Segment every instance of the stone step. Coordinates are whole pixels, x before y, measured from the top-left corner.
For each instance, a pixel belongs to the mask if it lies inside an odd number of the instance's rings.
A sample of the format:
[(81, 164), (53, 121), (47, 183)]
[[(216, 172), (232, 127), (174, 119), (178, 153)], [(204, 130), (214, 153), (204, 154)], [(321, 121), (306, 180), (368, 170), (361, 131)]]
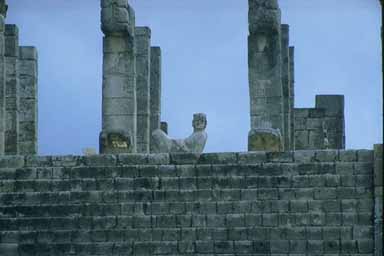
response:
[(344, 215), (353, 217), (360, 222), (370, 222), (373, 214), (371, 210), (373, 206), (372, 200), (360, 199), (362, 200), (347, 200), (270, 200), (228, 201), (204, 202), (136, 202), (126, 203), (122, 202), (118, 203), (88, 203), (76, 204), (72, 203), (64, 204), (61, 201), (60, 204), (48, 204), (16, 205), (0, 206), (0, 217), (4, 218), (29, 217), (39, 217), (43, 216), (50, 217), (62, 217), (78, 215), (83, 216), (132, 215), (151, 215), (184, 214), (235, 214), (256, 213), (260, 214), (273, 213), (312, 213), (321, 211), (324, 214), (339, 213)]
[(206, 202), (227, 201), (231, 202), (236, 201), (273, 200), (297, 199), (298, 200), (342, 200), (355, 199), (359, 200), (366, 199), (371, 202), (373, 195), (373, 187), (353, 186), (351, 187), (339, 187), (285, 188), (256, 188), (234, 189), (185, 189), (149, 190), (145, 189), (137, 190), (123, 190), (119, 191), (113, 190), (76, 191), (34, 192), (10, 192), (0, 193), (0, 206), (19, 205), (54, 204), (66, 203), (70, 204), (89, 203), (110, 203), (133, 202)]
[(339, 226), (325, 226), (319, 227), (313, 226), (295, 227), (286, 225), (279, 227), (265, 227), (261, 226), (249, 227), (188, 227), (170, 228), (166, 227), (138, 228), (122, 228), (118, 227), (114, 228), (104, 229), (99, 225), (93, 229), (49, 230), (0, 231), (0, 236), (2, 243), (13, 244), (37, 243), (100, 242), (104, 242), (113, 241), (117, 242), (128, 241), (179, 241), (210, 240), (218, 241), (231, 240), (304, 240), (354, 240), (364, 239), (360, 233), (371, 232), (372, 227), (366, 227), (361, 225)]
[[(95, 255), (229, 255), (239, 255), (243, 256), (260, 255), (286, 255), (287, 253), (296, 254), (311, 254), (321, 255), (325, 254), (364, 255), (370, 255), (373, 251), (372, 240), (322, 240), (267, 240), (257, 239), (253, 240), (217, 241), (211, 240), (181, 241), (152, 241), (130, 242), (119, 242), (67, 243), (32, 243), (20, 244), (17, 249), (20, 254), (7, 254), (7, 256), (20, 255), (37, 255), (41, 256), (46, 255), (82, 255), (86, 256)], [(15, 245), (6, 245), (11, 249), (15, 250)]]
[[(191, 214), (169, 215), (137, 215), (105, 216), (89, 217), (79, 215), (66, 217), (29, 217), (7, 218), (0, 218), (0, 231), (12, 231), (53, 230), (90, 229), (98, 228), (107, 229), (136, 228), (169, 228), (192, 227), (215, 227), (219, 228), (250, 227), (283, 227), (287, 225), (296, 227), (340, 225), (347, 226), (360, 224), (353, 217), (360, 218), (352, 214), (347, 214), (343, 215), (339, 213), (324, 214), (313, 213), (279, 214), (257, 214), (253, 213), (241, 214)], [(368, 215), (362, 219), (361, 225), (366, 225), (367, 228), (372, 229), (373, 222), (372, 219), (365, 220)]]
[(299, 189), (306, 188), (322, 187), (335, 188), (351, 188), (355, 187), (362, 188), (372, 188), (373, 184), (373, 177), (369, 175), (341, 176), (339, 175), (313, 175), (309, 176), (306, 175), (302, 176), (285, 176), (269, 177), (265, 176), (231, 177), (211, 177), (183, 178), (176, 177), (164, 178), (137, 178), (93, 179), (50, 180), (4, 180), (0, 181), (0, 193), (13, 192), (49, 192), (72, 191), (127, 191), (134, 190), (138, 191), (147, 190), (188, 190), (211, 189), (252, 189), (256, 188), (263, 189), (268, 189), (272, 188), (276, 189), (293, 188)]
[(296, 175), (314, 175), (335, 174), (339, 172), (341, 168), (349, 168), (351, 173), (355, 172), (355, 174), (363, 172), (367, 174), (372, 172), (373, 167), (372, 163), (364, 163), (360, 162), (352, 163), (343, 162), (337, 163), (277, 163), (249, 164), (215, 164), (193, 165), (138, 165), (120, 166), (98, 167), (87, 166), (73, 167), (34, 167), (12, 168), (0, 168), (0, 180), (12, 179), (80, 179), (89, 178), (102, 179), (119, 177), (123, 178), (152, 177), (178, 177), (225, 176), (229, 177), (234, 176), (273, 176)]

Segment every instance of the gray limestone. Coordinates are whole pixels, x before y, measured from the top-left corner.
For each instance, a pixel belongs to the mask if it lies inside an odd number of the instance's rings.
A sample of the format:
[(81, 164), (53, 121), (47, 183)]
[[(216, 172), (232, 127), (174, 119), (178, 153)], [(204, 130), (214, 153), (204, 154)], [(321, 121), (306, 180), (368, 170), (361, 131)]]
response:
[(289, 42), (289, 26), (286, 24), (281, 24), (281, 45), (282, 67), (282, 84), (283, 96), (284, 118), (284, 147), (286, 151), (291, 150), (291, 114), (290, 114), (292, 110), (290, 100), (291, 100), (290, 75), (290, 70), (289, 65), (290, 67)]
[(291, 126), (290, 129), (291, 144), (290, 146), (291, 150), (294, 150), (294, 144), (295, 133), (294, 135), (295, 127), (295, 113), (294, 108), (295, 104), (295, 69), (294, 54), (295, 48), (291, 46), (290, 48), (289, 46), (289, 74), (290, 102), (290, 122)]
[(137, 153), (149, 153), (150, 147), (150, 133), (151, 129), (150, 124), (150, 114), (151, 106), (150, 106), (151, 74), (151, 45), (150, 41), (151, 37), (151, 30), (147, 27), (136, 27), (135, 30), (136, 59), (136, 86), (137, 108)]
[[(0, 155), (4, 155), (5, 139), (5, 90), (6, 86), (5, 69), (5, 55), (4, 57), (5, 49), (5, 34), (4, 36), (5, 28), (4, 17), (1, 15), (4, 15), (2, 11), (0, 14)], [(3, 6), (0, 2), (0, 7)]]
[(133, 9), (129, 6), (127, 0), (101, 0), (101, 28), (104, 34), (103, 45), (103, 90), (102, 95), (102, 131), (100, 135), (100, 153), (130, 153), (136, 151), (136, 63), (134, 33), (135, 23), (135, 17)]
[(295, 114), (294, 121), (295, 145), (295, 150), (316, 149), (345, 149), (344, 106), (344, 96), (340, 95), (316, 95), (316, 108), (312, 108), (294, 109)]
[[(150, 79), (150, 133), (160, 128), (161, 108), (161, 78), (162, 80), (161, 73), (161, 47), (151, 47), (151, 51), (150, 56), (151, 56)], [(152, 142), (151, 144), (151, 152), (152, 150)]]
[(19, 122), (19, 135), (18, 139), (19, 147), (19, 154), (26, 155), (37, 154), (38, 150), (37, 136), (38, 126), (38, 114), (37, 110), (38, 102), (37, 86), (38, 72), (37, 61), (38, 57), (36, 47), (20, 47), (19, 56)]
[(19, 114), (18, 116), (19, 108), (19, 79), (18, 68), (19, 46), (18, 29), (16, 25), (11, 25), (5, 24), (5, 48), (6, 78), (5, 101), (5, 124), (5, 154), (12, 155), (19, 153), (18, 145), (19, 125)]
[(194, 130), (192, 134), (185, 139), (171, 139), (165, 132), (160, 129), (155, 130), (152, 134), (153, 152), (156, 153), (202, 153), (204, 149), (207, 139), (207, 134), (205, 131), (207, 124), (206, 114), (199, 113), (194, 115), (192, 123)]
[(324, 122), (323, 129), (326, 130), (329, 143), (329, 147), (333, 149), (345, 149), (345, 130), (344, 107), (344, 95), (316, 95), (316, 108), (325, 110), (325, 116), (323, 122)]
[[(249, 27), (248, 48), (249, 82), (251, 111), (251, 129), (248, 140), (256, 139), (260, 142), (264, 141), (268, 137), (273, 137), (282, 134), (284, 138), (284, 123), (283, 98), (281, 72), (282, 65), (281, 56), (281, 15), (277, 1), (253, 0), (249, 0)], [(251, 151), (264, 150), (266, 145), (260, 145), (249, 140), (248, 145), (253, 147), (247, 149)], [(256, 135), (258, 130), (263, 131), (261, 136), (265, 138), (260, 141)], [(270, 132), (270, 136), (264, 136), (266, 127)], [(281, 138), (274, 138), (273, 141), (284, 143)], [(285, 149), (283, 145), (276, 148)]]

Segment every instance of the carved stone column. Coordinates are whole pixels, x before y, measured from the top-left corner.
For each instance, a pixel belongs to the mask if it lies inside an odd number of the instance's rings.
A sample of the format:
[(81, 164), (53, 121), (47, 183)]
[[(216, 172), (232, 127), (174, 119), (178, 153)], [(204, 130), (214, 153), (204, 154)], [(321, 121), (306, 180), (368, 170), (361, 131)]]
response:
[(248, 137), (248, 151), (264, 150), (271, 151), (280, 151), (284, 150), (284, 140), (283, 142), (284, 124), (283, 95), (282, 90), (281, 61), (281, 13), (278, 5), (277, 0), (272, 0), (268, 1), (262, 0), (249, 0), (249, 26), (248, 49), (249, 80), (251, 116), (251, 130)]
[[(150, 81), (151, 85), (150, 90), (150, 117), (151, 115), (150, 122), (150, 135), (154, 130), (160, 129), (161, 117), (161, 60), (161, 47), (151, 47), (151, 75)], [(152, 141), (151, 143), (151, 152), (152, 150)]]
[(150, 41), (151, 37), (151, 30), (147, 27), (136, 27), (135, 30), (136, 56), (136, 79), (137, 111), (137, 132), (136, 136), (137, 146), (137, 153), (149, 153), (150, 145), (150, 88), (151, 70), (150, 72), (151, 64), (151, 45)]
[(135, 26), (135, 17), (133, 9), (129, 5), (127, 0), (101, 0), (101, 27), (104, 34), (103, 45), (103, 74), (102, 107), (102, 131), (100, 135), (100, 153), (127, 153), (136, 152), (136, 89), (135, 44), (134, 36)]

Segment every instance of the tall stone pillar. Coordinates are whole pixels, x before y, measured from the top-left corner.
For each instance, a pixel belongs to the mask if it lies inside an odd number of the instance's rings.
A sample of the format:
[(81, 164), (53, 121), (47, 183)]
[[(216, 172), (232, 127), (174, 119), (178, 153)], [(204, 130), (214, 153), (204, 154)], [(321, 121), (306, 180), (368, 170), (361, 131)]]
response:
[(150, 41), (151, 37), (151, 30), (147, 27), (136, 27), (135, 30), (136, 58), (136, 84), (137, 106), (137, 152), (142, 153), (149, 153), (150, 147), (150, 90), (151, 84), (150, 80), (151, 54), (151, 45)]
[(103, 79), (102, 102), (102, 131), (100, 135), (100, 153), (127, 153), (136, 152), (136, 88), (135, 45), (134, 37), (135, 23), (135, 17), (133, 9), (129, 5), (127, 0), (101, 0), (101, 27), (104, 34), (103, 43)]
[(38, 153), (38, 140), (37, 142), (38, 134), (38, 107), (37, 87), (38, 73), (38, 68), (37, 61), (38, 57), (36, 47), (26, 47), (22, 46), (19, 51), (19, 123), (19, 136), (18, 140), (19, 146), (19, 154), (24, 155), (34, 155)]
[(294, 109), (295, 103), (295, 74), (294, 51), (294, 47), (289, 47), (289, 75), (290, 73), (289, 79), (290, 87), (289, 85), (290, 91), (290, 110), (291, 129), (290, 133), (291, 139), (291, 150), (295, 150), (295, 113)]
[(286, 151), (291, 150), (291, 114), (292, 110), (290, 100), (291, 100), (290, 77), (290, 70), (289, 65), (290, 67), (289, 52), (289, 25), (285, 24), (281, 24), (281, 45), (282, 67), (282, 79), (283, 97), (284, 119), (284, 148)]
[[(161, 47), (151, 47), (151, 56), (150, 79), (150, 138), (153, 131), (160, 129), (161, 117), (161, 59)], [(152, 143), (151, 145), (151, 153), (152, 151)]]
[(18, 66), (19, 48), (19, 44), (18, 29), (16, 25), (5, 24), (5, 46), (6, 78), (5, 101), (5, 121), (6, 125), (5, 134), (5, 154), (11, 155), (15, 155), (19, 153), (18, 145), (19, 127), (19, 119), (18, 115), (19, 109), (19, 77)]
[(271, 151), (280, 151), (284, 150), (284, 143), (283, 139), (284, 127), (283, 94), (282, 90), (281, 69), (281, 14), (277, 0), (272, 0), (268, 1), (262, 0), (249, 0), (249, 26), (248, 49), (249, 82), (251, 113), (251, 130), (248, 137), (248, 151), (264, 150)]
[(5, 90), (6, 86), (5, 67), (6, 66), (4, 53), (5, 54), (5, 18), (4, 20), (5, 13), (0, 13), (0, 155), (4, 155), (5, 145), (5, 117), (6, 119), (5, 110)]

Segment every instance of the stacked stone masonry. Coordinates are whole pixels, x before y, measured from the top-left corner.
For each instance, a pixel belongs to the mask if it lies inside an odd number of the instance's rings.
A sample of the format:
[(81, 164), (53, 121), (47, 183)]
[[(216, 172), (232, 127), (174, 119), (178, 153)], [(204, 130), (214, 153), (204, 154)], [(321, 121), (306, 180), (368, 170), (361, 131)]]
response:
[(0, 121), (0, 154), (15, 155), (19, 154), (24, 155), (32, 155), (37, 154), (38, 150), (37, 143), (37, 79), (37, 50), (33, 47), (19, 46), (19, 31), (17, 26), (13, 24), (5, 24), (6, 7), (5, 9), (3, 0), (1, 3), (0, 24)]
[(308, 149), (345, 149), (345, 136), (344, 105), (344, 96), (338, 95), (316, 95), (316, 108), (306, 108), (294, 109), (295, 114), (295, 149), (299, 150)]
[(136, 81), (137, 93), (136, 91), (137, 99), (137, 153), (149, 153), (150, 145), (150, 133), (151, 129), (150, 124), (150, 111), (151, 81), (151, 30), (147, 27), (135, 27), (136, 63)]
[[(8, 156), (0, 158), (0, 253), (11, 256), (32, 255), (229, 255), (373, 255), (382, 243), (377, 229), (383, 222), (375, 212), (383, 211), (378, 204), (377, 188), (382, 188), (382, 183), (376, 180), (383, 170), (373, 169), (378, 165), (372, 150), (325, 150), (270, 153), (174, 154), (122, 154), (118, 155), (34, 157)], [(375, 150), (376, 159), (383, 153)]]

